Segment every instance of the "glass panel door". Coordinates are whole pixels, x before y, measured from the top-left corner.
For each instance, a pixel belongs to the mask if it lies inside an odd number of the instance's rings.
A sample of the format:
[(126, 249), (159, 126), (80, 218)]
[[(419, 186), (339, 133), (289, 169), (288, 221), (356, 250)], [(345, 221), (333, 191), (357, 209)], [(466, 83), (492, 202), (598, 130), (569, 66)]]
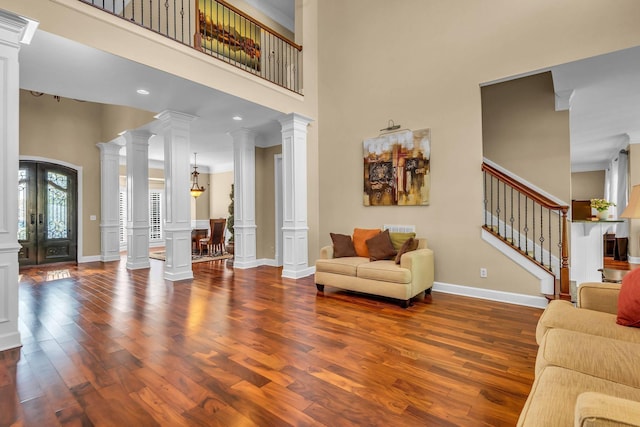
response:
[(18, 238), (23, 247), (19, 255), (20, 265), (38, 264), (77, 260), (77, 176), (76, 171), (62, 166), (45, 163), (21, 162), (20, 166), (19, 211)]

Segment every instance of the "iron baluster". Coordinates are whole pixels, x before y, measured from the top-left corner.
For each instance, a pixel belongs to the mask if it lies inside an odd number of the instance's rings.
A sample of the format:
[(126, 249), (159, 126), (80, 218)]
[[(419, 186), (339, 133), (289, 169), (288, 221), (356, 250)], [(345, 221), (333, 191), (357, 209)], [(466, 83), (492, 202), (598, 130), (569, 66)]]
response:
[(525, 233), (525, 253), (528, 254), (528, 233), (529, 229), (528, 224), (528, 196), (525, 196), (525, 225), (524, 229)]
[(514, 226), (513, 205), (513, 194), (514, 190), (513, 187), (510, 187), (511, 191), (510, 198), (510, 217), (511, 237), (511, 241), (512, 247), (514, 244)]

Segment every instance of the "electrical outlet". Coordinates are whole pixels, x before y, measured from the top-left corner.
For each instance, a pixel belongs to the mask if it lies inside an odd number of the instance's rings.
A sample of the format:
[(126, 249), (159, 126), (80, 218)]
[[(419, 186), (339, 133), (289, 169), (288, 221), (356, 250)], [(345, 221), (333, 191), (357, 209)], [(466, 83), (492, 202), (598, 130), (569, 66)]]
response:
[(487, 269), (485, 268), (480, 268), (480, 277), (483, 278), (487, 278)]

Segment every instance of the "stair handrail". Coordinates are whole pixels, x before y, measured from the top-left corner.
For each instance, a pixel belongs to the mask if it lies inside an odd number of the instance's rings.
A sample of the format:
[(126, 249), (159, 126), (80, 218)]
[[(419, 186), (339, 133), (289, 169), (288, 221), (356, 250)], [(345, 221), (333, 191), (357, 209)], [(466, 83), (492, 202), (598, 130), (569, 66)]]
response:
[(511, 186), (543, 206), (548, 209), (561, 211), (566, 214), (569, 210), (569, 206), (559, 204), (545, 196), (539, 192), (523, 184), (488, 164), (483, 162), (482, 167), (482, 171), (488, 172), (495, 177)]
[[(559, 280), (555, 281), (554, 299), (570, 299), (569, 272), (568, 221), (567, 214), (570, 206), (559, 204), (546, 196), (515, 179), (483, 161), (481, 171), (485, 172), (508, 185), (514, 189), (550, 211), (557, 211), (562, 217), (561, 221), (560, 256), (560, 269)], [(503, 237), (485, 225), (483, 227), (493, 234), (497, 234), (501, 238)], [(531, 260), (540, 265), (533, 259)]]

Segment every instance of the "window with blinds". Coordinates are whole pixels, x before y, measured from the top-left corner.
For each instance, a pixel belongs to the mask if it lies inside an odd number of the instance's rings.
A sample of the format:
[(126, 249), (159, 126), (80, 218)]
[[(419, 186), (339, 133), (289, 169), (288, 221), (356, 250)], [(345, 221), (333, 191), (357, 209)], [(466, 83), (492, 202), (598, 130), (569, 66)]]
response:
[[(150, 190), (149, 195), (149, 222), (150, 228), (149, 241), (151, 242), (164, 240), (164, 236), (162, 224), (163, 223), (162, 200), (162, 191), (158, 191)], [(119, 193), (119, 241), (121, 246), (125, 246), (127, 241), (127, 232), (126, 228), (127, 224), (127, 198), (125, 189), (121, 189)]]
[(127, 241), (126, 222), (127, 221), (126, 214), (127, 202), (126, 191), (120, 189), (119, 196), (119, 241), (121, 246), (125, 246)]
[(158, 191), (149, 191), (149, 215), (150, 233), (149, 238), (150, 242), (161, 240), (163, 240), (162, 217), (162, 193)]

